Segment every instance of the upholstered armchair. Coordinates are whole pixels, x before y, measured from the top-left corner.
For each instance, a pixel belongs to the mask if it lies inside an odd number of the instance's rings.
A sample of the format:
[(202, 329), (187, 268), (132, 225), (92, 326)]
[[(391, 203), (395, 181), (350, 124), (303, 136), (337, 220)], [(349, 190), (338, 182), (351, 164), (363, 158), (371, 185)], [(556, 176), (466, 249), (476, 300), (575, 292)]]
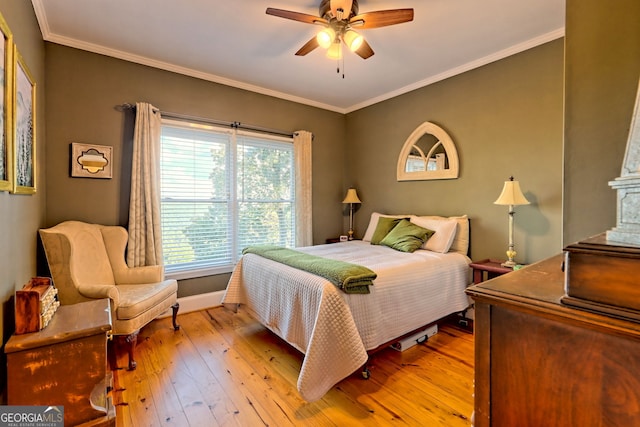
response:
[(173, 326), (175, 330), (179, 329), (176, 320), (179, 305), (177, 301), (177, 280), (164, 280), (163, 266), (149, 266), (129, 268), (126, 264), (124, 254), (128, 239), (127, 231), (123, 227), (92, 224), (76, 221), (67, 221), (47, 229), (39, 230), (53, 282), (58, 290), (58, 298), (62, 305), (73, 304), (94, 299), (110, 298), (111, 304), (113, 335), (120, 336), (128, 344), (129, 370), (135, 369), (134, 351), (140, 329), (169, 308), (173, 308)]

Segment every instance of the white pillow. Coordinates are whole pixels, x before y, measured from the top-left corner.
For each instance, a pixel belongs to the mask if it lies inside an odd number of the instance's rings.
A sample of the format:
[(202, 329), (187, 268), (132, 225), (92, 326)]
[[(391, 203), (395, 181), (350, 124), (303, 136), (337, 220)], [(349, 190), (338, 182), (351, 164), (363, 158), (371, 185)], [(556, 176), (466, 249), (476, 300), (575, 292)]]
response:
[(379, 217), (399, 218), (411, 218), (415, 215), (391, 215), (381, 214), (377, 212), (373, 212), (371, 215), (369, 224), (365, 233), (362, 239), (364, 241), (370, 242), (376, 229), (378, 222)]
[(411, 218), (411, 222), (421, 227), (435, 231), (435, 233), (423, 244), (422, 248), (435, 252), (444, 253), (448, 252), (451, 246), (455, 236), (458, 223), (456, 219), (442, 218), (431, 216), (424, 217), (416, 216)]
[[(419, 218), (427, 218), (439, 220), (443, 220), (452, 219), (456, 220), (458, 226), (449, 251), (464, 254), (462, 255), (467, 255), (469, 248), (469, 243), (470, 239), (469, 232), (469, 221), (467, 215), (462, 215), (460, 216), (443, 217), (441, 216), (422, 216)], [(435, 237), (435, 233), (433, 237)]]
[(460, 253), (464, 255), (468, 255), (469, 249), (470, 237), (469, 220), (467, 215), (462, 215), (460, 216), (454, 216), (448, 217), (456, 220), (458, 224), (456, 235), (451, 246), (450, 251)]

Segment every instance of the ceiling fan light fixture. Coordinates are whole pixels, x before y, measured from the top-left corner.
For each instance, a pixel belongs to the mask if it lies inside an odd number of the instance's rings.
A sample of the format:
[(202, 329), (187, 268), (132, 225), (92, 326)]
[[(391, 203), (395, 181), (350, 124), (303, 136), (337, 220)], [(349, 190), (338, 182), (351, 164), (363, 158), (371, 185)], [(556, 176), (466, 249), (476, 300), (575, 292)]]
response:
[(357, 50), (362, 46), (364, 39), (362, 35), (353, 30), (349, 29), (344, 33), (343, 38), (344, 41), (351, 51), (355, 52)]
[(374, 55), (374, 51), (366, 40), (362, 36), (351, 29), (365, 30), (399, 24), (412, 21), (414, 17), (414, 10), (409, 8), (382, 10), (359, 13), (358, 0), (315, 0), (320, 2), (318, 14), (314, 15), (269, 7), (265, 11), (269, 15), (314, 25), (320, 25), (321, 28), (316, 35), (295, 52), (295, 56), (304, 56), (319, 47), (327, 49), (327, 57), (338, 59), (342, 58), (342, 43), (362, 59), (367, 59)]
[(328, 48), (326, 56), (330, 59), (337, 60), (338, 60), (342, 58), (342, 51), (340, 42), (339, 41), (331, 44), (332, 45)]
[(335, 31), (330, 27), (326, 27), (317, 33), (316, 39), (319, 46), (326, 49), (330, 47), (334, 43), (336, 36)]

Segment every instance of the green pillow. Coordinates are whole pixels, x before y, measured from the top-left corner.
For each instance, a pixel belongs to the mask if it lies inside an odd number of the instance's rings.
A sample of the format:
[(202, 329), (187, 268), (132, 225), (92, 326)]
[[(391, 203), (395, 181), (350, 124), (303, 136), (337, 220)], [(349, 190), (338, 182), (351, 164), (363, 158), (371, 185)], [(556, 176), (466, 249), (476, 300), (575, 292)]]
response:
[(422, 246), (435, 232), (435, 231), (418, 226), (403, 218), (382, 240), (379, 244), (388, 246), (396, 250), (404, 252), (413, 252)]
[(376, 228), (372, 236), (371, 240), (371, 244), (378, 245), (383, 239), (403, 218), (380, 217), (377, 224)]

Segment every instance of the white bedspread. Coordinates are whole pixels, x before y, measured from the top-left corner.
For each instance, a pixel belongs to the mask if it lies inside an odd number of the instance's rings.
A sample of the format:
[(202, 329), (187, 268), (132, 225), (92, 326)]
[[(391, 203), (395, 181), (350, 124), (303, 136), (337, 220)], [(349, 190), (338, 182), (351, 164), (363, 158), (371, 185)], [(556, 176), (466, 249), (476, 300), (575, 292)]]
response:
[(370, 294), (346, 294), (324, 278), (251, 254), (245, 255), (234, 269), (223, 300), (224, 304), (245, 304), (251, 315), (268, 328), (305, 354), (297, 386), (302, 397), (308, 401), (320, 399), (332, 386), (364, 365), (368, 357), (366, 352), (451, 313), (463, 310), (470, 304), (464, 291), (470, 280), (469, 258), (457, 253), (442, 254), (424, 250), (419, 250), (411, 254), (360, 241), (342, 243), (314, 246), (296, 249), (312, 254), (363, 265), (378, 273)]

